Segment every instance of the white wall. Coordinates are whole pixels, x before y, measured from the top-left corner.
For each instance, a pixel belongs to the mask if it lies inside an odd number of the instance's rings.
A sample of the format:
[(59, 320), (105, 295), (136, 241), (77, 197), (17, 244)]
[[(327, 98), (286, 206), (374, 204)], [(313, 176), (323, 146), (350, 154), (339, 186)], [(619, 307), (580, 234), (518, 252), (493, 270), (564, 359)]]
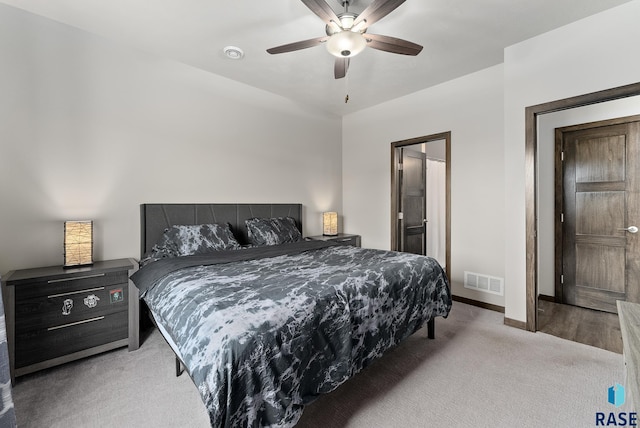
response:
[(640, 15), (640, 0), (636, 0), (507, 48), (505, 52), (504, 75), (505, 80), (504, 91), (505, 191), (505, 236), (509, 237), (506, 242), (504, 268), (506, 277), (505, 317), (515, 320), (526, 321), (525, 231), (524, 166), (525, 130), (524, 111), (526, 107), (637, 82), (640, 78), (640, 57), (636, 54), (640, 31), (637, 20)]
[[(637, 82), (640, 75), (640, 62), (635, 45), (640, 38), (640, 0), (636, 0), (505, 49), (505, 65), (496, 66), (347, 116), (343, 120), (313, 111), (280, 97), (170, 61), (136, 52), (77, 30), (0, 4), (0, 198), (0, 271), (62, 262), (62, 220), (92, 218), (96, 223), (96, 258), (138, 257), (138, 204), (145, 202), (302, 202), (305, 207), (305, 234), (320, 233), (320, 212), (329, 209), (342, 212), (344, 232), (361, 234), (365, 246), (387, 249), (390, 244), (390, 142), (452, 130), (452, 276), (455, 294), (505, 306), (507, 318), (526, 320), (524, 180), (524, 108), (533, 105)], [(459, 285), (466, 270), (505, 278), (506, 296), (479, 295)]]
[(93, 219), (95, 223), (95, 259), (139, 257), (139, 203), (150, 202), (296, 202), (304, 204), (305, 234), (321, 234), (320, 212), (331, 209), (342, 212), (341, 167), (341, 119), (310, 110), (278, 96), (173, 62), (135, 51), (8, 6), (0, 5), (0, 195), (0, 274), (12, 269), (62, 264), (62, 221), (68, 219)]
[(454, 294), (502, 306), (502, 296), (481, 293), (461, 287), (464, 270), (500, 277), (504, 276), (504, 165), (502, 92), (503, 84), (503, 67), (499, 65), (347, 116), (343, 119), (343, 184), (344, 232), (361, 234), (363, 246), (384, 249), (390, 249), (391, 142), (443, 132), (451, 131), (451, 166), (452, 172), (451, 187), (451, 276)]
[(538, 123), (538, 197), (538, 293), (549, 296), (555, 296), (554, 272), (555, 268), (554, 245), (554, 210), (555, 192), (554, 167), (555, 129), (561, 127), (610, 119), (640, 114), (640, 97), (632, 97), (623, 99), (540, 115)]

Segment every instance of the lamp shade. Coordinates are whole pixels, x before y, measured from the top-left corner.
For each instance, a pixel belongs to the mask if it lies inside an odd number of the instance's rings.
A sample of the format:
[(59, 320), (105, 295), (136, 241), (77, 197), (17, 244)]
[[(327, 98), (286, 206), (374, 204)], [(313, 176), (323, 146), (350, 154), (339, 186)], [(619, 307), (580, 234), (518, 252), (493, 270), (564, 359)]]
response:
[(64, 266), (67, 267), (85, 265), (89, 265), (93, 263), (93, 225), (92, 221), (64, 221)]
[(337, 212), (323, 212), (323, 235), (333, 236), (338, 234), (338, 217)]
[(353, 57), (362, 51), (366, 46), (366, 41), (361, 33), (347, 30), (343, 30), (332, 35), (326, 43), (326, 47), (329, 52), (330, 53), (335, 56), (341, 58)]

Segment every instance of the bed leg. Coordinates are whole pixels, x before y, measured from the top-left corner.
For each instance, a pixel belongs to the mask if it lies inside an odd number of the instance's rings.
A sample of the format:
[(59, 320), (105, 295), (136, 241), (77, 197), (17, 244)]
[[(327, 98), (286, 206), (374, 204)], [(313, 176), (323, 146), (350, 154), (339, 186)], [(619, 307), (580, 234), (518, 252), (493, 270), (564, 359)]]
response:
[(428, 328), (428, 338), (431, 339), (435, 339), (435, 319), (433, 318), (428, 321), (427, 330)]
[(184, 369), (180, 361), (176, 355), (175, 359), (176, 369), (176, 377), (179, 377), (184, 371)]

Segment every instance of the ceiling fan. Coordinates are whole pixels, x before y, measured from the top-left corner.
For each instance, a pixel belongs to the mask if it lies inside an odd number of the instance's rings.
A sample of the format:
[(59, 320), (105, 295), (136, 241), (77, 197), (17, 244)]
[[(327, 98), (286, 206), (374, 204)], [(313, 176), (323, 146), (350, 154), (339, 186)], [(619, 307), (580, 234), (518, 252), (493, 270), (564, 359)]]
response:
[(402, 39), (386, 36), (367, 33), (368, 27), (386, 16), (402, 4), (406, 0), (374, 0), (360, 15), (348, 11), (350, 0), (340, 0), (345, 10), (337, 15), (325, 0), (301, 0), (308, 8), (326, 23), (326, 36), (292, 43), (268, 49), (267, 53), (276, 54), (294, 51), (312, 47), (325, 43), (328, 51), (336, 57), (334, 69), (335, 79), (345, 78), (349, 65), (350, 58), (358, 54), (367, 46), (379, 50), (399, 54), (415, 56), (419, 54), (423, 47), (417, 44)]

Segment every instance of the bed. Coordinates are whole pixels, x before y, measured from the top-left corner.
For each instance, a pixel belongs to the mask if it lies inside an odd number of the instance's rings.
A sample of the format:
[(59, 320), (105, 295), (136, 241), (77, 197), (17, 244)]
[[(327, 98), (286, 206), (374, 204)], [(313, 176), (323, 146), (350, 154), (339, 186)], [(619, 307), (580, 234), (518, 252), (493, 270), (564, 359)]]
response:
[(208, 412), (212, 426), (293, 426), (301, 416), (304, 406), (322, 394), (330, 392), (407, 337), (429, 323), (429, 336), (433, 337), (435, 316), (448, 316), (451, 306), (449, 285), (442, 267), (433, 259), (416, 255), (339, 245), (335, 243), (302, 240), (302, 204), (143, 204), (141, 208), (141, 268), (131, 277), (158, 328), (197, 387)]

